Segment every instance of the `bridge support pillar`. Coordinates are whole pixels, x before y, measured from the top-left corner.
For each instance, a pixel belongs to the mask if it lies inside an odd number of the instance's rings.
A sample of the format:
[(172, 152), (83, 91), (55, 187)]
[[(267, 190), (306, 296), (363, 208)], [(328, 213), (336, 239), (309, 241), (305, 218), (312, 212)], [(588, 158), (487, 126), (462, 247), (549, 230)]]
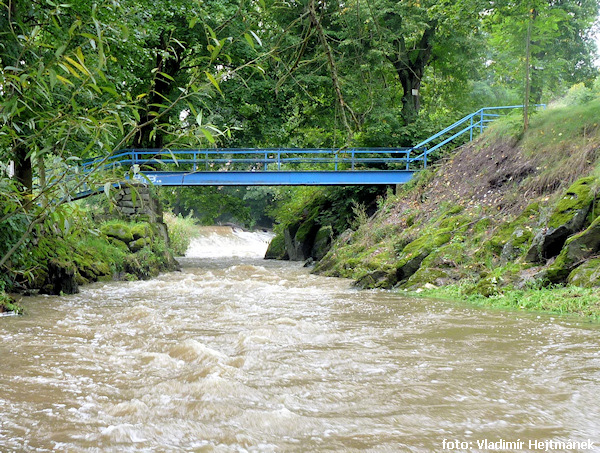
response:
[(117, 210), (120, 215), (135, 221), (146, 221), (156, 225), (166, 244), (169, 245), (169, 238), (166, 224), (164, 223), (162, 206), (159, 199), (150, 187), (144, 184), (126, 182), (121, 184), (121, 188), (117, 192), (114, 198)]

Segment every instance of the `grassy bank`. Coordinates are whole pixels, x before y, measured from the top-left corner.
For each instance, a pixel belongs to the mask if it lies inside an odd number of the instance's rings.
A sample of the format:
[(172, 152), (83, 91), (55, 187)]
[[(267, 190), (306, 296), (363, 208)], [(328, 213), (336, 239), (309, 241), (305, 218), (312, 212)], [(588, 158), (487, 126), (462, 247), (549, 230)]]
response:
[(550, 108), (533, 116), (528, 132), (523, 135), (519, 116), (508, 117), (498, 121), (481, 137), (438, 162), (435, 167), (419, 176), (380, 204), (377, 213), (339, 236), (330, 251), (316, 266), (315, 272), (325, 275), (355, 279), (358, 287), (420, 291), (420, 295), (457, 298), (481, 305), (510, 307), (519, 310), (536, 310), (557, 313), (571, 313), (592, 318), (600, 317), (600, 303), (596, 293), (600, 283), (600, 117), (600, 99), (582, 104)]
[(483, 307), (507, 309), (518, 311), (543, 312), (560, 315), (575, 315), (595, 321), (600, 321), (600, 301), (597, 288), (583, 288), (571, 285), (534, 289), (521, 290), (517, 289), (506, 289), (502, 292), (492, 296), (487, 297), (480, 294), (473, 294), (459, 284), (440, 287), (425, 287), (415, 291), (403, 291), (402, 294), (428, 298), (460, 301)]

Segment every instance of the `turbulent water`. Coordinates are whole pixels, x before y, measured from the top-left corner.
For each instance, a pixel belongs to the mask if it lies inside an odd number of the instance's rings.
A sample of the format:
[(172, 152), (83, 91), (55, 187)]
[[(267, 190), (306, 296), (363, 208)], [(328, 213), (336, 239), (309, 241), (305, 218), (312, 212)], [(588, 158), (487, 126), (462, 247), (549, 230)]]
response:
[(543, 442), (590, 442), (594, 445), (570, 451), (600, 451), (600, 326), (566, 318), (477, 309), (445, 302), (405, 298), (391, 292), (354, 290), (348, 281), (314, 276), (297, 263), (260, 260), (270, 238), (265, 234), (234, 232), (227, 228), (206, 229), (181, 261), (183, 270), (150, 281), (102, 283), (87, 286), (76, 296), (26, 298), (26, 316), (0, 318), (0, 452), (20, 452), (213, 452), (412, 451), (416, 452), (489, 451), (482, 442), (514, 442), (506, 451), (543, 451)]

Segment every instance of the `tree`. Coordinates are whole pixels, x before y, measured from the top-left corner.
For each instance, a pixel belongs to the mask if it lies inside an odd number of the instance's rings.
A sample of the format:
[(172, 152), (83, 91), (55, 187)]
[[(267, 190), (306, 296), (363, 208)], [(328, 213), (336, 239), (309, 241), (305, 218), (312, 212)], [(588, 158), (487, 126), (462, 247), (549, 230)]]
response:
[(520, 86), (524, 105), (531, 103), (541, 103), (543, 99), (564, 94), (565, 90), (575, 83), (582, 82), (592, 83), (597, 71), (593, 64), (594, 44), (590, 31), (598, 16), (599, 8), (598, 2), (591, 0), (572, 1), (562, 0), (545, 1), (541, 0), (530, 0), (526, 2), (515, 2), (502, 0), (495, 2), (494, 8), (486, 18), (486, 22), (491, 38), (492, 57), (490, 67), (498, 83), (510, 86)]

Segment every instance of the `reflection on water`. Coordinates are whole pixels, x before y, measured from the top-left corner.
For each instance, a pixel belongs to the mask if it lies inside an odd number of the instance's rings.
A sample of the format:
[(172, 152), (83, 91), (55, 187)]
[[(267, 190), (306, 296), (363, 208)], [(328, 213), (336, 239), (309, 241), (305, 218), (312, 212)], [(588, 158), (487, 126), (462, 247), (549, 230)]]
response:
[(37, 297), (26, 300), (27, 316), (0, 319), (0, 451), (65, 451), (80, 452), (167, 451), (236, 452), (243, 451), (389, 451), (440, 452), (445, 439), (471, 443), (466, 451), (478, 451), (476, 441), (521, 441), (536, 440), (594, 440), (600, 448), (600, 360), (598, 326), (567, 319), (510, 312), (481, 310), (449, 303), (405, 298), (385, 291), (357, 291), (345, 280), (312, 276), (298, 263), (261, 261), (269, 237), (216, 228), (205, 230), (182, 260), (183, 272), (166, 274), (152, 281), (93, 284), (77, 295), (64, 297)]

